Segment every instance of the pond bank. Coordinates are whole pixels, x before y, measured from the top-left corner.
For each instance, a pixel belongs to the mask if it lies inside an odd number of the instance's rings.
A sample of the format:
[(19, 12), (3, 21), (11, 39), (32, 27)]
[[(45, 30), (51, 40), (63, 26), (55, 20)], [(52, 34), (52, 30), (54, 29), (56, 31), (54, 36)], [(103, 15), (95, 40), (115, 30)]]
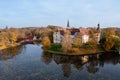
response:
[(0, 50), (6, 49), (11, 47), (15, 47), (21, 45), (20, 43), (14, 43), (16, 44), (12, 44), (8, 46), (2, 46), (1, 45)]
[(22, 41), (18, 43), (11, 44), (8, 46), (0, 46), (0, 50), (6, 49), (11, 47), (15, 47), (26, 44), (32, 44), (37, 43), (35, 44), (42, 42), (37, 40), (32, 40), (30, 41)]
[(67, 55), (73, 56), (76, 55), (76, 56), (79, 55), (77, 56), (82, 55), (88, 55), (99, 54), (104, 52), (106, 51), (97, 51), (92, 53), (91, 51), (91, 53), (89, 52), (85, 53), (87, 52), (79, 53), (67, 53), (55, 51), (47, 50), (44, 51), (47, 52), (54, 54)]

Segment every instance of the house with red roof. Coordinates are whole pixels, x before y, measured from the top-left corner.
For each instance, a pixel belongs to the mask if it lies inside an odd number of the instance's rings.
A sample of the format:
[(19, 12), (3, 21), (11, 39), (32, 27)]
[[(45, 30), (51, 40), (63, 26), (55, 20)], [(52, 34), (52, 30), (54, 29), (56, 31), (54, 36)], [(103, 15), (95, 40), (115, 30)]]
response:
[[(63, 39), (65, 33), (68, 31), (71, 33), (69, 34), (71, 38), (71, 43), (73, 43), (76, 36), (80, 38), (81, 38), (82, 42), (83, 43), (87, 43), (90, 39), (90, 31), (92, 31), (88, 28), (70, 28), (69, 21), (67, 24), (67, 28), (63, 28), (59, 27), (57, 29), (53, 34), (53, 43), (62, 43), (62, 39)], [(99, 43), (100, 39), (100, 33), (101, 35), (100, 30), (100, 24), (98, 24), (98, 28), (95, 30), (98, 32), (94, 33), (94, 35), (96, 39), (97, 43)]]
[(29, 40), (27, 41), (33, 40), (34, 36), (25, 36), (24, 40)]
[(66, 28), (64, 29), (61, 30), (61, 29), (54, 32), (53, 35), (53, 42), (56, 43), (61, 43), (64, 35), (68, 29), (70, 31), (71, 43), (73, 43), (76, 36), (78, 36), (79, 33), (80, 35), (79, 36), (81, 37), (82, 41), (82, 43), (85, 43), (89, 41), (89, 29), (82, 28), (82, 29), (73, 28), (69, 29)]

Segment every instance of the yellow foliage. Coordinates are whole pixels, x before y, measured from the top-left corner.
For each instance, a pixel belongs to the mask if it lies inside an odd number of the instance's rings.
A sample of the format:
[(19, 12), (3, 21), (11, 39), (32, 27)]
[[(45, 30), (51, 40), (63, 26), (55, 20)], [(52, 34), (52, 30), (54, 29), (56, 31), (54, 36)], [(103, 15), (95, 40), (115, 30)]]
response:
[(108, 37), (112, 35), (115, 35), (115, 29), (113, 28), (107, 28), (105, 34), (106, 37)]
[(97, 42), (95, 40), (91, 40), (86, 43), (89, 45), (97, 45)]
[(49, 38), (48, 37), (44, 37), (42, 41), (43, 46), (46, 50), (47, 49), (50, 47), (51, 43)]
[(74, 40), (73, 45), (75, 47), (80, 47), (80, 46), (82, 43), (81, 39), (78, 37), (77, 36)]
[(69, 47), (68, 52), (72, 53), (76, 53), (80, 51), (79, 50), (78, 48), (70, 48)]
[(71, 42), (70, 32), (68, 30), (64, 35), (62, 41), (62, 50), (65, 52), (67, 52), (69, 48), (71, 48), (72, 47)]
[(113, 49), (114, 44), (115, 45), (114, 41), (110, 38), (106, 39), (104, 46), (103, 46), (106, 51), (109, 51), (112, 47)]
[(17, 41), (17, 35), (13, 32), (9, 32), (9, 36), (11, 43), (13, 43)]
[(0, 37), (1, 41), (1, 45), (6, 45), (4, 46), (8, 45), (9, 41), (8, 34), (5, 32), (1, 32)]

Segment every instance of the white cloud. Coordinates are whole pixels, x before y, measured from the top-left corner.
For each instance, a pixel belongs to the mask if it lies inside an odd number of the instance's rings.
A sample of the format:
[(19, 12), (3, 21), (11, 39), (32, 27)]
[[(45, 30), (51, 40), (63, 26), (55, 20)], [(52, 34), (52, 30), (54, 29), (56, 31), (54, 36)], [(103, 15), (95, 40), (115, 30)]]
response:
[(16, 24), (21, 25), (33, 25), (37, 24), (42, 25), (47, 25), (52, 24), (66, 26), (66, 23), (67, 19), (70, 19), (71, 25), (80, 26), (93, 26), (97, 24), (99, 22), (103, 23), (102, 25), (106, 26), (109, 25), (109, 21), (111, 25), (116, 26), (120, 25), (119, 21), (120, 13), (120, 9), (119, 0), (18, 0), (9, 0), (11, 1), (5, 0), (1, 0), (0, 3), (0, 21), (0, 25), (7, 25), (5, 24), (12, 25)]

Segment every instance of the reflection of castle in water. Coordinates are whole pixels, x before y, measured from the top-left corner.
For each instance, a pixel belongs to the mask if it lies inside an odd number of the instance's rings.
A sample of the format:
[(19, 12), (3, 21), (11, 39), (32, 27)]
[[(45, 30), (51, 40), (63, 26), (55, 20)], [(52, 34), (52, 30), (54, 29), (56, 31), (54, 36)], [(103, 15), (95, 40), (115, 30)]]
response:
[(76, 56), (72, 56), (60, 55), (47, 53), (43, 53), (44, 58), (43, 56), (43, 58), (45, 63), (48, 64), (52, 61), (52, 59), (57, 63), (55, 64), (60, 64), (62, 65), (62, 69), (64, 76), (69, 77), (71, 73), (71, 65), (75, 65), (73, 66), (78, 70), (86, 69), (87, 71), (88, 72), (94, 74), (99, 71), (100, 66), (101, 67), (104, 67), (104, 64), (109, 63), (113, 64), (114, 65), (118, 64), (119, 62), (120, 64), (120, 55), (117, 53), (108, 53), (98, 54), (92, 55)]

